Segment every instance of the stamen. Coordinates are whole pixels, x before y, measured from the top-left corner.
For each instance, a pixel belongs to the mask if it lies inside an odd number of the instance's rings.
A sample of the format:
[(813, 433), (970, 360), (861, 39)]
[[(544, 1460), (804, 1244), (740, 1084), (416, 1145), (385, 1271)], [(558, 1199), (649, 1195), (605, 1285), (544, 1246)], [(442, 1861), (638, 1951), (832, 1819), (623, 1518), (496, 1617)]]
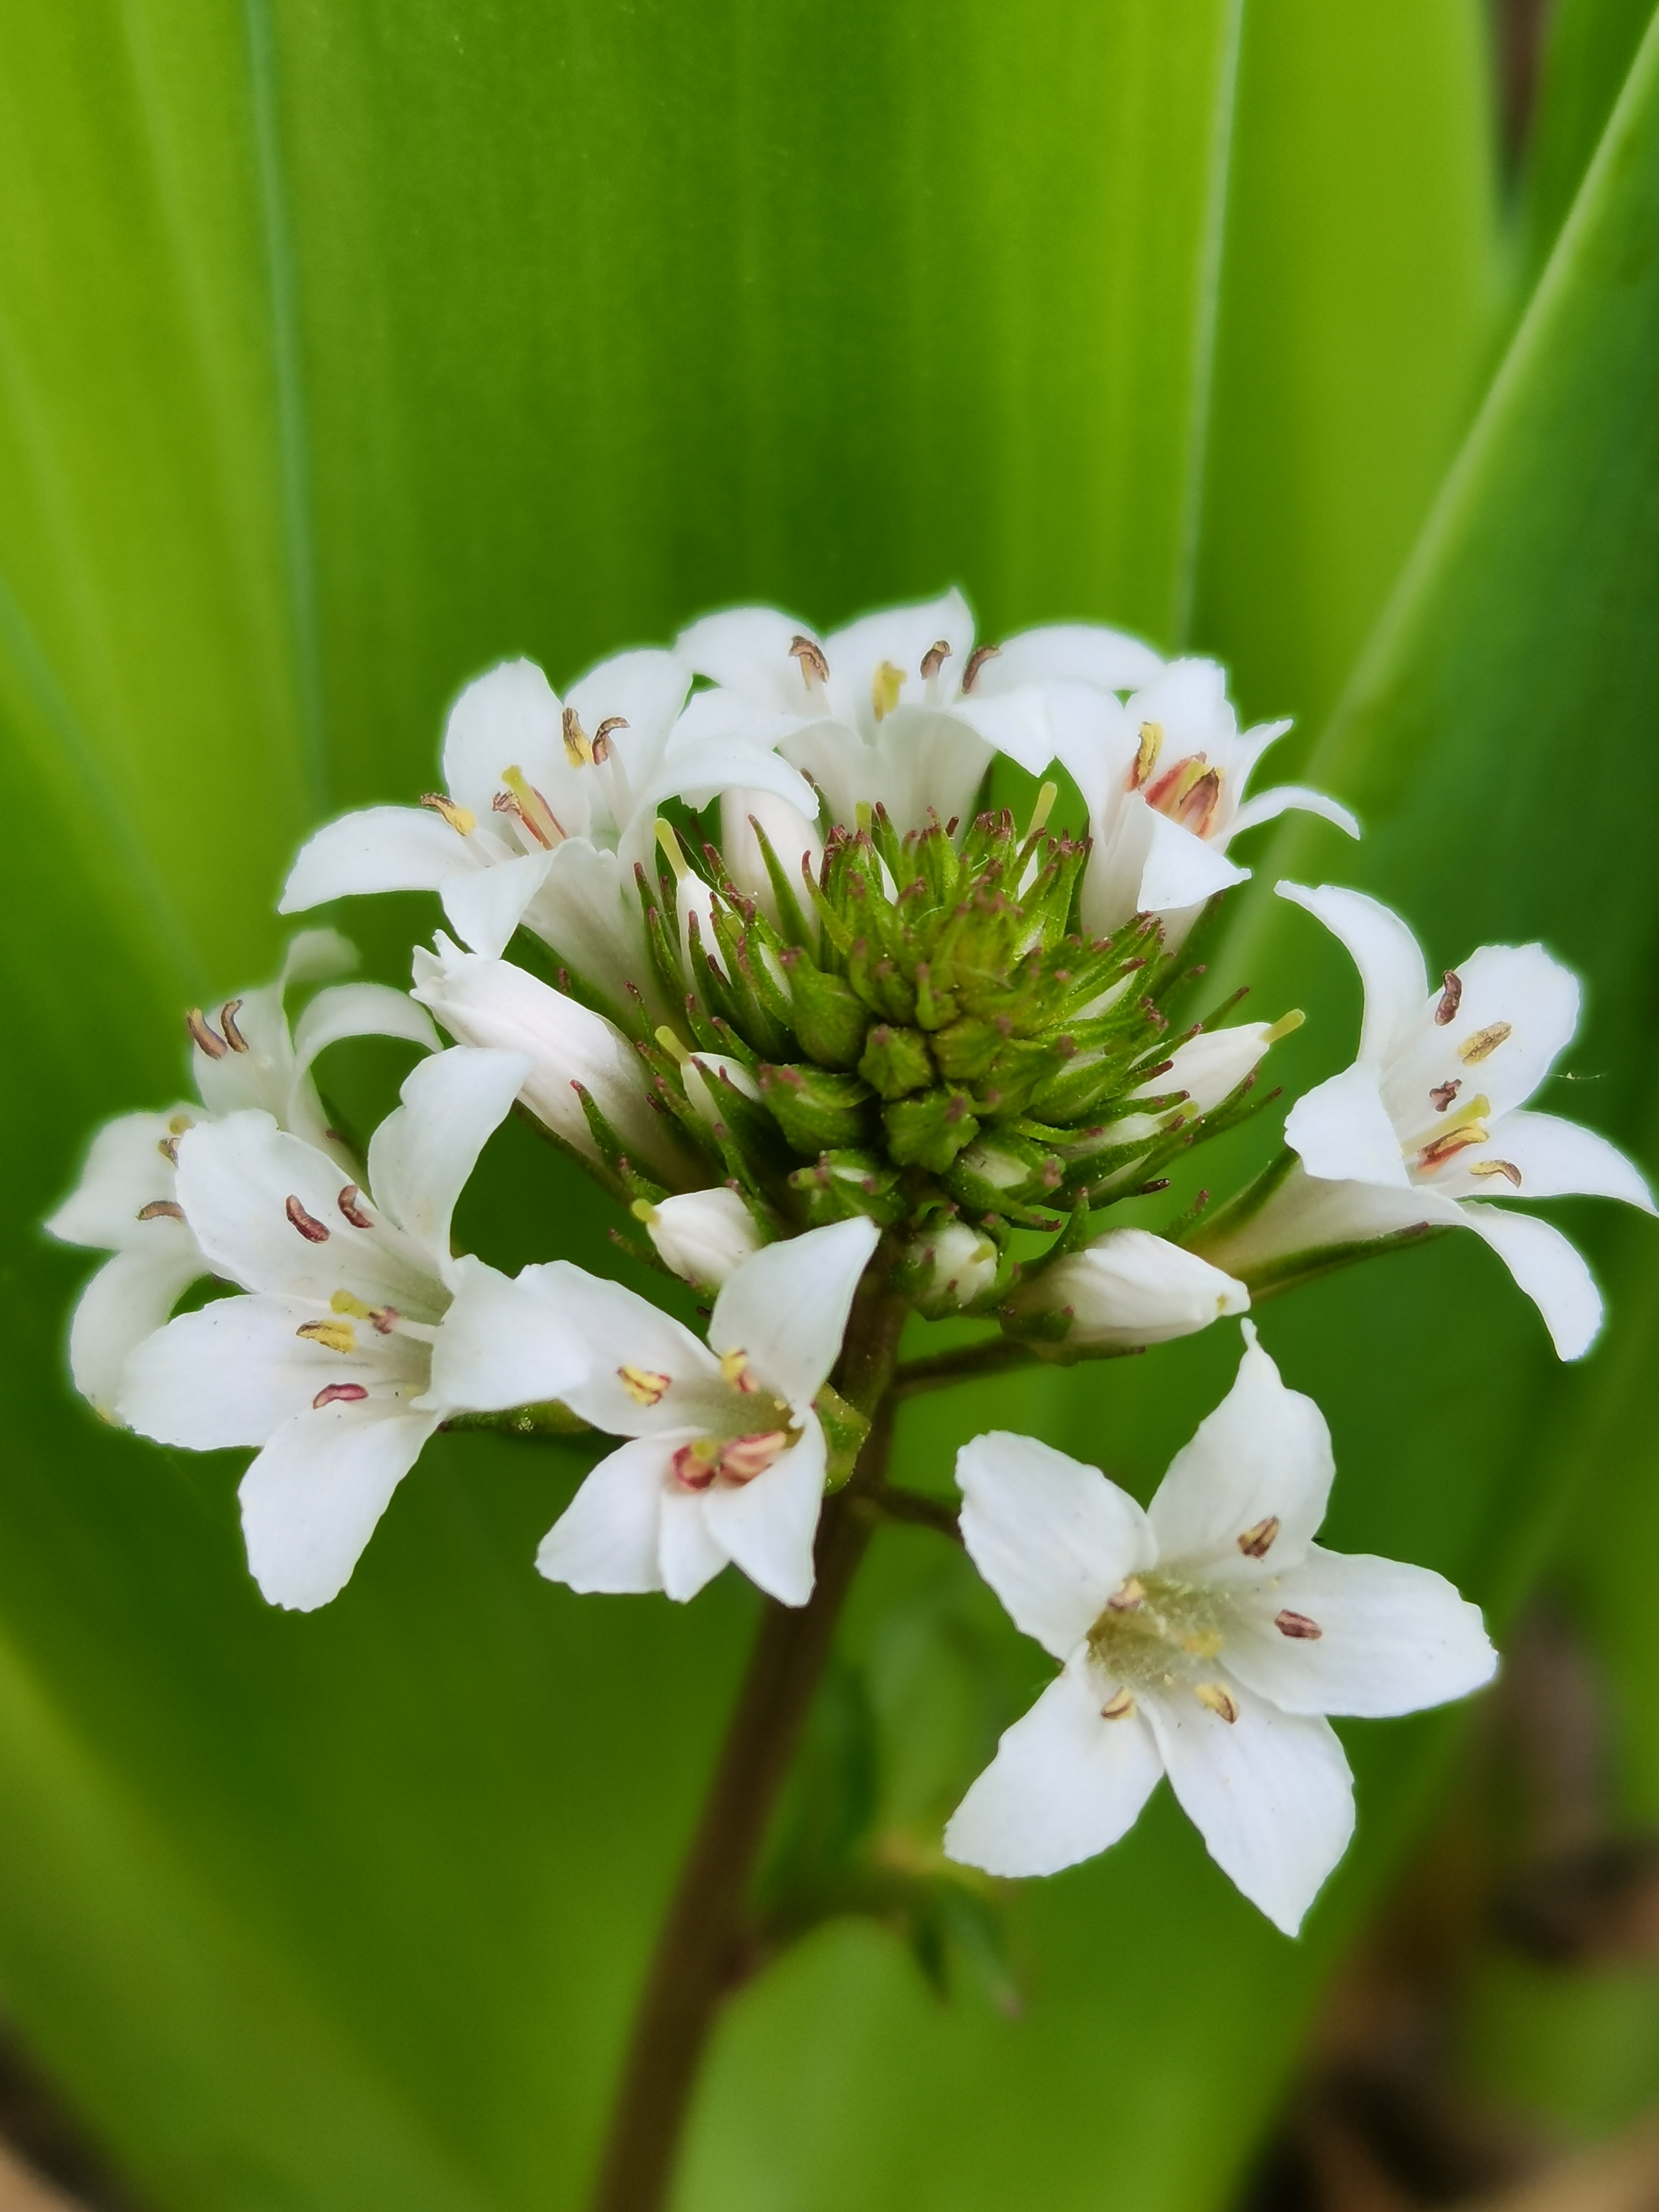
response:
[(1294, 1640), (1319, 1640), (1322, 1636), (1322, 1628), (1309, 1617), (1285, 1608), (1275, 1616), (1275, 1626), (1282, 1635)]
[(1000, 648), (995, 645), (983, 644), (975, 647), (970, 655), (964, 670), (961, 688), (963, 696), (971, 692), (982, 666), (991, 659), (1000, 656)]
[(1200, 1683), (1194, 1686), (1194, 1694), (1200, 1703), (1231, 1725), (1236, 1723), (1239, 1715), (1239, 1709), (1236, 1700), (1225, 1687), (1218, 1683)]
[(200, 1009), (191, 1009), (185, 1017), (187, 1031), (195, 1045), (210, 1059), (216, 1060), (223, 1058), (229, 1048), (225, 1042), (211, 1029)]
[(157, 1149), (175, 1168), (178, 1164), (179, 1137), (174, 1134), (158, 1141)]
[(454, 801), (446, 794), (434, 792), (422, 794), (419, 804), (440, 814), (457, 833), (464, 836), (471, 835), (477, 828), (477, 817), (473, 811)]
[(1140, 788), (1151, 777), (1162, 748), (1164, 732), (1161, 724), (1145, 720), (1139, 726), (1138, 749), (1126, 787), (1132, 791)]
[(1461, 1003), (1463, 988), (1462, 979), (1454, 970), (1443, 971), (1443, 993), (1435, 1010), (1434, 1018), (1437, 1025), (1446, 1026), (1455, 1018)]
[(624, 1364), (616, 1370), (629, 1395), (641, 1407), (653, 1407), (659, 1404), (670, 1389), (672, 1378), (668, 1374), (647, 1370), (635, 1364)]
[(1146, 1594), (1144, 1586), (1139, 1577), (1132, 1576), (1126, 1580), (1120, 1588), (1108, 1601), (1107, 1610), (1114, 1612), (1126, 1612), (1138, 1609), (1145, 1602)]
[(712, 1485), (720, 1465), (720, 1448), (717, 1439), (703, 1438), (678, 1449), (671, 1459), (671, 1473), (673, 1480), (686, 1490), (696, 1492), (705, 1491)]
[(372, 1320), (374, 1310), (344, 1288), (335, 1291), (330, 1300), (331, 1310), (336, 1314), (349, 1315), (361, 1320)]
[(336, 1383), (326, 1386), (317, 1394), (312, 1401), (313, 1409), (320, 1409), (336, 1402), (358, 1402), (366, 1399), (369, 1393), (365, 1386), (356, 1383)]
[(1488, 1025), (1465, 1040), (1458, 1047), (1458, 1055), (1467, 1066), (1476, 1065), (1490, 1056), (1511, 1035), (1511, 1024), (1500, 1021)]
[(175, 1200), (158, 1200), (146, 1203), (138, 1212), (135, 1218), (142, 1222), (164, 1218), (174, 1218), (183, 1221), (185, 1218), (182, 1208)]
[(1109, 1721), (1115, 1721), (1132, 1715), (1135, 1709), (1135, 1701), (1131, 1692), (1126, 1688), (1120, 1688), (1100, 1710), (1101, 1718)]
[(727, 1383), (739, 1391), (747, 1394), (757, 1393), (758, 1387), (749, 1370), (748, 1354), (744, 1350), (733, 1350), (720, 1356), (720, 1364), (722, 1375)]
[(787, 1432), (781, 1429), (741, 1437), (726, 1445), (720, 1453), (719, 1472), (723, 1480), (735, 1486), (742, 1486), (762, 1474), (772, 1464), (787, 1442)]
[(502, 770), (502, 781), (515, 801), (518, 816), (547, 850), (563, 842), (565, 834), (547, 799), (526, 780), (520, 768), (514, 764)]
[(1461, 1079), (1454, 1079), (1431, 1090), (1429, 1098), (1436, 1111), (1443, 1114), (1449, 1109), (1462, 1087)]
[(298, 1337), (316, 1342), (334, 1352), (343, 1354), (355, 1352), (356, 1348), (356, 1333), (349, 1320), (317, 1319), (301, 1325), (295, 1333)]
[(365, 1212), (358, 1203), (361, 1188), (354, 1182), (349, 1182), (341, 1189), (337, 1200), (337, 1209), (349, 1224), (361, 1230), (371, 1229), (374, 1224), (372, 1218)]
[(1495, 1159), (1469, 1164), (1469, 1172), (1476, 1176), (1488, 1177), (1497, 1176), (1504, 1177), (1516, 1188), (1522, 1188), (1522, 1172), (1514, 1164), (1505, 1160)]
[(563, 741), (567, 759), (574, 769), (591, 764), (594, 757), (593, 744), (582, 729), (576, 710), (568, 705), (563, 708), (562, 721)]
[(1281, 1523), (1279, 1516), (1269, 1515), (1240, 1534), (1237, 1540), (1238, 1549), (1246, 1557), (1259, 1559), (1266, 1556), (1280, 1530)]
[(1443, 1133), (1422, 1147), (1417, 1156), (1416, 1164), (1419, 1171), (1430, 1171), (1440, 1166), (1462, 1149), (1489, 1141), (1489, 1132), (1479, 1121), (1471, 1121)]
[(810, 693), (814, 678), (827, 685), (830, 679), (829, 665), (821, 647), (813, 640), (798, 633), (793, 638), (788, 650), (789, 656), (796, 659), (799, 664), (805, 686)]
[(873, 711), (878, 723), (897, 706), (904, 680), (903, 672), (890, 661), (884, 660), (878, 666), (872, 677), (872, 691)]
[(635, 1218), (649, 1229), (659, 1219), (659, 1209), (650, 1201), (642, 1198), (633, 1201), (629, 1209)]
[(600, 723), (592, 738), (592, 757), (594, 763), (602, 765), (610, 757), (613, 749), (611, 737), (612, 732), (628, 729), (630, 726), (625, 717), (609, 717)]
[(931, 680), (939, 675), (946, 659), (951, 657), (951, 649), (947, 640), (940, 639), (933, 643), (924, 655), (920, 665), (920, 672), (924, 679)]
[(694, 1055), (671, 1028), (665, 1024), (658, 1027), (654, 1034), (657, 1042), (682, 1067), (690, 1063)]
[(296, 1231), (309, 1242), (319, 1243), (328, 1240), (331, 1232), (327, 1227), (307, 1211), (297, 1195), (290, 1194), (285, 1201), (285, 1211), (288, 1219)]
[(168, 1123), (169, 1131), (175, 1139), (181, 1136), (194, 1126), (193, 1119), (188, 1113), (179, 1113), (171, 1117)]
[(244, 1002), (240, 997), (225, 1003), (220, 1012), (221, 1028), (226, 1041), (234, 1052), (246, 1054), (251, 1048), (235, 1024), (234, 1017)]
[(1048, 780), (1040, 787), (1026, 838), (1027, 842), (1039, 836), (1046, 827), (1058, 795), (1058, 784)]
[(659, 817), (654, 827), (657, 843), (673, 872), (678, 881), (684, 881), (690, 873), (690, 867), (675, 830), (668, 822)]
[(1293, 1009), (1287, 1012), (1268, 1028), (1262, 1039), (1264, 1048), (1276, 1043), (1304, 1025), (1306, 1018), (1305, 1013), (1300, 1009)]
[(1180, 825), (1203, 837), (1209, 834), (1218, 805), (1222, 783), (1220, 771), (1210, 765), (1205, 754), (1199, 753), (1181, 759), (1145, 790), (1147, 803)]

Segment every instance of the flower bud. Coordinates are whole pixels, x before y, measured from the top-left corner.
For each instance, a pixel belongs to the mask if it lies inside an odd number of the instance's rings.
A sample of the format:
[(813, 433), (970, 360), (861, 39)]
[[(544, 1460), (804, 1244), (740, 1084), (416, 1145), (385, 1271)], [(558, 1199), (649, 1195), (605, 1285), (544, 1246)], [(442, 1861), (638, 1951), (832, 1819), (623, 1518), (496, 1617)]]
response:
[(582, 1085), (635, 1165), (669, 1185), (694, 1188), (702, 1178), (695, 1156), (650, 1102), (649, 1079), (642, 1060), (620, 1031), (603, 1018), (507, 961), (465, 952), (440, 932), (435, 955), (416, 949), (414, 995), (461, 1043), (523, 1052), (531, 1057), (533, 1069), (520, 1096), (541, 1121), (584, 1158), (598, 1164), (600, 1155), (574, 1085)]
[(1112, 1231), (1090, 1245), (1056, 1261), (1014, 1293), (1003, 1310), (1011, 1334), (1061, 1340), (1068, 1351), (1154, 1344), (1201, 1330), (1221, 1316), (1243, 1313), (1250, 1304), (1247, 1286), (1186, 1250), (1146, 1231), (1125, 1229)]
[(749, 1207), (735, 1190), (722, 1187), (673, 1195), (653, 1206), (644, 1200), (636, 1201), (633, 1211), (647, 1230), (660, 1257), (677, 1274), (700, 1289), (718, 1289), (742, 1261), (761, 1249), (763, 1241)]
[(906, 1255), (908, 1264), (921, 1278), (912, 1294), (918, 1309), (929, 1318), (939, 1318), (958, 1311), (990, 1289), (996, 1277), (1000, 1256), (996, 1244), (981, 1231), (958, 1218), (942, 1221), (935, 1230), (915, 1240)]

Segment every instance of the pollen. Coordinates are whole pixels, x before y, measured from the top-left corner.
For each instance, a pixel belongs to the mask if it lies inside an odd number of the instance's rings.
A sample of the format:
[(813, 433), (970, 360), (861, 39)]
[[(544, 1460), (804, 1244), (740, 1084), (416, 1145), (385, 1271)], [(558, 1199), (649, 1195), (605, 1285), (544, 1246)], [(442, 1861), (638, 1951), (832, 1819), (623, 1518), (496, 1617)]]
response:
[(303, 1323), (295, 1332), (298, 1337), (315, 1342), (335, 1352), (344, 1354), (355, 1352), (356, 1348), (356, 1332), (349, 1320), (339, 1319), (318, 1319)]
[(616, 1370), (629, 1395), (641, 1407), (653, 1407), (659, 1403), (670, 1388), (672, 1378), (668, 1374), (647, 1370), (631, 1364), (624, 1364)]
[(1472, 1121), (1448, 1130), (1423, 1146), (1417, 1154), (1416, 1165), (1420, 1171), (1431, 1172), (1443, 1165), (1461, 1150), (1488, 1142), (1488, 1132), (1480, 1121)]
[(1237, 1539), (1238, 1550), (1246, 1557), (1258, 1559), (1264, 1557), (1269, 1550), (1279, 1532), (1281, 1523), (1279, 1516), (1268, 1516), (1242, 1533)]
[(562, 726), (564, 748), (567, 759), (573, 769), (592, 763), (594, 757), (593, 744), (583, 730), (576, 709), (568, 705), (562, 709)]
[(1511, 1024), (1500, 1021), (1488, 1025), (1463, 1041), (1457, 1048), (1459, 1057), (1466, 1066), (1474, 1066), (1486, 1060), (1503, 1044), (1511, 1033)]
[(361, 1402), (369, 1395), (367, 1388), (362, 1384), (347, 1382), (330, 1384), (317, 1393), (312, 1402), (313, 1409), (319, 1410), (333, 1403)]
[(1145, 1588), (1139, 1577), (1132, 1576), (1125, 1580), (1120, 1588), (1108, 1601), (1108, 1610), (1114, 1612), (1125, 1612), (1135, 1610), (1143, 1605), (1146, 1596)]
[(421, 805), (436, 812), (461, 836), (470, 836), (477, 829), (477, 817), (472, 811), (457, 803), (444, 793), (433, 792), (423, 794), (420, 801)]
[(1152, 776), (1162, 748), (1164, 734), (1162, 725), (1153, 721), (1144, 721), (1139, 726), (1138, 748), (1126, 787), (1132, 791), (1141, 788)]
[(904, 679), (904, 672), (890, 661), (884, 660), (878, 666), (872, 678), (872, 692), (873, 712), (878, 721), (884, 720), (898, 704)]
[(1429, 1093), (1430, 1102), (1437, 1112), (1443, 1114), (1449, 1109), (1462, 1087), (1461, 1079), (1454, 1079), (1435, 1087)]
[(758, 1389), (750, 1370), (747, 1352), (740, 1349), (730, 1351), (719, 1356), (721, 1375), (729, 1385), (742, 1393), (753, 1394)]
[(165, 1218), (182, 1220), (185, 1218), (182, 1207), (173, 1200), (159, 1200), (149, 1202), (138, 1211), (136, 1218), (142, 1222)]
[(1231, 1693), (1221, 1684), (1211, 1682), (1194, 1684), (1194, 1693), (1199, 1702), (1229, 1724), (1236, 1723), (1239, 1716), (1239, 1706)]

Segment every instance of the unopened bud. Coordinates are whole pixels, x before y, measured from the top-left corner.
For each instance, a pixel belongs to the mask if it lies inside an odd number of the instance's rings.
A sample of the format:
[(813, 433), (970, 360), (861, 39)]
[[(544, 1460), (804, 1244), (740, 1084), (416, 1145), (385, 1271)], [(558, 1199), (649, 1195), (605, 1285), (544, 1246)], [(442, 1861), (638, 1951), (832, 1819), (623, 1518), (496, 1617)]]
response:
[(1004, 1310), (1012, 1334), (1048, 1334), (1044, 1323), (1069, 1312), (1070, 1325), (1063, 1340), (1068, 1351), (1150, 1345), (1197, 1332), (1223, 1316), (1242, 1314), (1250, 1304), (1247, 1286), (1189, 1252), (1146, 1231), (1122, 1228), (1042, 1270), (1015, 1293)]
[(672, 1195), (654, 1206), (641, 1200), (632, 1209), (645, 1225), (660, 1257), (674, 1272), (699, 1289), (719, 1289), (740, 1263), (761, 1249), (763, 1240), (750, 1210), (737, 1192), (724, 1187)]
[(961, 1310), (991, 1288), (996, 1277), (1000, 1256), (996, 1244), (981, 1231), (958, 1219), (949, 1219), (913, 1243), (906, 1257), (921, 1279), (912, 1294), (916, 1306), (928, 1318), (939, 1318)]
[(808, 1154), (858, 1146), (870, 1136), (873, 1128), (869, 1087), (854, 1075), (829, 1072), (813, 1066), (762, 1066), (758, 1072), (762, 1097), (790, 1145), (799, 1153)]

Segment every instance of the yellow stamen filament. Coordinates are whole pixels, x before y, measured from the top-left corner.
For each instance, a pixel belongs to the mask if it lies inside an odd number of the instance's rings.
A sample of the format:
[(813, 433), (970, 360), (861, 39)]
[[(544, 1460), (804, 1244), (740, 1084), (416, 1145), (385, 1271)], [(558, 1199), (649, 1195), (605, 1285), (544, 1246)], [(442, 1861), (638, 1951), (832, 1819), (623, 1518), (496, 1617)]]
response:
[(1488, 1025), (1463, 1041), (1457, 1048), (1459, 1059), (1467, 1066), (1477, 1065), (1490, 1056), (1511, 1035), (1511, 1024), (1500, 1021)]
[(903, 672), (889, 661), (884, 660), (878, 665), (872, 678), (872, 690), (873, 710), (877, 720), (880, 721), (897, 706), (904, 680)]
[(657, 843), (673, 872), (677, 880), (684, 881), (690, 872), (677, 833), (669, 823), (659, 817), (654, 825)]
[(1058, 785), (1051, 781), (1044, 782), (1039, 791), (1027, 836), (1029, 839), (1037, 837), (1045, 829), (1058, 796)]
[(691, 1061), (693, 1054), (671, 1028), (665, 1024), (658, 1027), (655, 1032), (656, 1042), (679, 1066), (684, 1066)]
[(1273, 1045), (1300, 1028), (1305, 1023), (1306, 1014), (1300, 1009), (1293, 1009), (1289, 1011), (1271, 1025), (1262, 1038), (1264, 1047)]
[(356, 1334), (350, 1321), (319, 1319), (304, 1323), (295, 1332), (299, 1337), (315, 1342), (337, 1353), (344, 1354), (355, 1352), (356, 1348)]
[(1139, 726), (1139, 742), (1135, 759), (1131, 769), (1127, 787), (1131, 790), (1139, 789), (1150, 778), (1162, 749), (1164, 732), (1161, 724), (1146, 720)]
[(564, 833), (546, 799), (528, 781), (521, 769), (514, 763), (502, 771), (502, 781), (516, 803), (519, 815), (539, 842), (549, 849), (563, 842)]
[(671, 1386), (672, 1377), (666, 1374), (647, 1370), (630, 1364), (624, 1364), (616, 1370), (629, 1395), (641, 1407), (653, 1407), (660, 1402)]
[(1135, 1709), (1135, 1701), (1131, 1692), (1126, 1688), (1120, 1688), (1100, 1710), (1102, 1719), (1115, 1721), (1131, 1716)]
[(442, 793), (434, 792), (423, 794), (420, 802), (422, 806), (436, 812), (460, 836), (470, 836), (477, 829), (477, 817), (473, 811)]
[(1194, 1694), (1200, 1704), (1230, 1724), (1236, 1723), (1239, 1715), (1239, 1709), (1235, 1699), (1224, 1686), (1216, 1683), (1200, 1683), (1194, 1686)]

